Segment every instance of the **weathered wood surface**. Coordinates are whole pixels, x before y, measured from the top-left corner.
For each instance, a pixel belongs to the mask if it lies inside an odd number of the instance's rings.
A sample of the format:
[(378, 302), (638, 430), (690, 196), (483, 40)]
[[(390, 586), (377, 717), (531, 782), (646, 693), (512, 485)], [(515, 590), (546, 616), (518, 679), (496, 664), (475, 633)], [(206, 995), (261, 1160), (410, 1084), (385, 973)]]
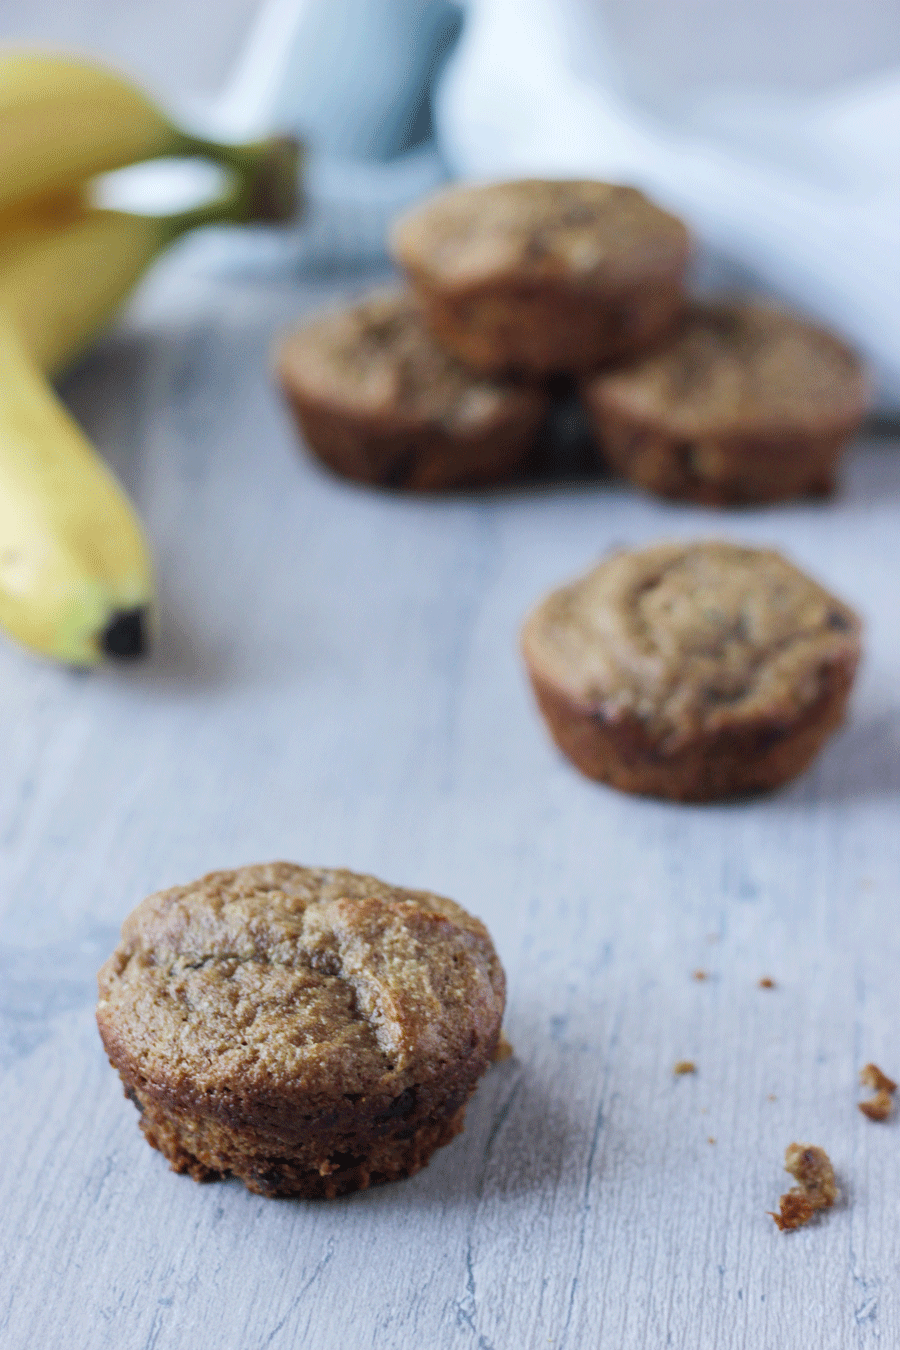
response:
[[(900, 456), (890, 440), (859, 444), (836, 502), (725, 515), (658, 504), (614, 485), (573, 483), (480, 497), (428, 500), (382, 495), (330, 479), (300, 455), (265, 370), (270, 335), (286, 321), (337, 291), (336, 283), (259, 284), (181, 279), (174, 265), (129, 331), (108, 342), (67, 385), (70, 402), (134, 491), (156, 547), (165, 614), (158, 654), (146, 667), (77, 678), (0, 649), (3, 1082), (0, 1337), (3, 1347), (386, 1347), (822, 1347), (899, 1343), (898, 1125), (872, 1125), (857, 1112), (856, 1072), (869, 1058), (897, 1073), (900, 666), (896, 573)], [(202, 1188), (172, 1174), (143, 1141), (92, 1025), (93, 977), (127, 911), (145, 892), (219, 866), (275, 857), (340, 864), (451, 894), (487, 920), (509, 972), (512, 1060), (492, 1070), (470, 1108), (467, 1131), (411, 1182), (331, 1204), (267, 1203), (231, 1183)], [(630, 799), (583, 781), (548, 745), (518, 665), (516, 625), (533, 599), (617, 542), (711, 533), (782, 546), (861, 609), (867, 619), (867, 654), (849, 724), (803, 781), (767, 801), (698, 809)], [(825, 1145), (838, 1168), (845, 1202), (811, 1229), (781, 1237), (766, 1214), (785, 1187), (783, 1148), (794, 1139)], [(678, 1058), (696, 1060), (696, 1076), (673, 1078)]]

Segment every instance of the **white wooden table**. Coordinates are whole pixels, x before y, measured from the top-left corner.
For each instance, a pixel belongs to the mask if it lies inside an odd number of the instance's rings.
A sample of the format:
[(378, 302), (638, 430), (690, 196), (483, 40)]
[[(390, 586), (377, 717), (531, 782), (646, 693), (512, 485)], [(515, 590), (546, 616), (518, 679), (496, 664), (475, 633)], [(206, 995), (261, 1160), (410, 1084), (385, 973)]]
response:
[[(431, 501), (378, 494), (329, 479), (301, 455), (266, 373), (269, 339), (286, 321), (363, 281), (207, 281), (175, 263), (160, 275), (132, 322), (67, 382), (68, 400), (135, 494), (155, 547), (165, 619), (158, 651), (146, 665), (76, 678), (0, 645), (0, 1345), (5, 1350), (357, 1350), (595, 1350), (842, 1350), (900, 1345), (900, 1125), (870, 1123), (856, 1110), (858, 1069), (869, 1059), (898, 1076), (900, 700), (900, 437), (883, 434), (857, 444), (836, 502), (729, 514), (659, 504), (612, 484), (575, 482)], [(233, 1182), (198, 1188), (145, 1146), (93, 1024), (94, 976), (127, 912), (146, 892), (219, 867), (277, 857), (350, 867), (452, 895), (488, 922), (509, 974), (508, 1032), (517, 1055), (488, 1074), (470, 1107), (466, 1132), (411, 1181), (327, 1204), (264, 1201)], [(516, 627), (532, 600), (616, 543), (713, 533), (782, 547), (864, 612), (867, 653), (847, 726), (804, 779), (775, 797), (748, 804), (692, 809), (627, 798), (582, 780), (552, 749), (534, 710), (516, 655)], [(790, 1182), (780, 1165), (793, 1139), (828, 1148), (845, 1198), (820, 1224), (782, 1237), (766, 1214)], [(698, 1072), (676, 1079), (672, 1065), (686, 1057)]]

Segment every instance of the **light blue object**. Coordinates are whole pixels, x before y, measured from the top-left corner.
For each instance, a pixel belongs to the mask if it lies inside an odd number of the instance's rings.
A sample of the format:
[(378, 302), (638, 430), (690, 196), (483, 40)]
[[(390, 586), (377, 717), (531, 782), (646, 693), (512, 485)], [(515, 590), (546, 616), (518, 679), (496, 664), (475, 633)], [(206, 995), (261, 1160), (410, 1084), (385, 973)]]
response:
[(430, 133), (429, 89), (458, 23), (458, 9), (447, 0), (271, 0), (262, 10), (247, 50), (219, 106), (218, 116), (246, 134), (277, 128), (301, 135), (320, 155), (343, 160), (390, 161)]
[(298, 265), (311, 267), (378, 260), (386, 257), (386, 235), (395, 216), (447, 180), (446, 166), (432, 138), (431, 97), (435, 81), (459, 28), (459, 8), (449, 0), (267, 0), (237, 70), (213, 112), (212, 124), (220, 134), (244, 138), (276, 130), (297, 133), (309, 148), (306, 185), (307, 212), (302, 229), (283, 250), (273, 243), (259, 245)]

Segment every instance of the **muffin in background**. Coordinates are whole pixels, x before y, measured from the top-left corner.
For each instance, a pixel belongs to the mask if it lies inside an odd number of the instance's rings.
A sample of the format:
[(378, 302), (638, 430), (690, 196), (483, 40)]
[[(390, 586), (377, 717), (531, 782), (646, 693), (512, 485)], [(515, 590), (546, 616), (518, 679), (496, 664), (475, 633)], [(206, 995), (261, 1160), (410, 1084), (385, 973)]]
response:
[(633, 483), (659, 496), (713, 505), (772, 502), (833, 491), (840, 456), (863, 420), (868, 387), (859, 358), (836, 337), (774, 307), (751, 301), (693, 305), (666, 344), (620, 367), (586, 378), (581, 392), (592, 423), (600, 455), (612, 468)]
[(529, 460), (547, 411), (548, 399), (542, 390), (471, 372), (433, 341), (413, 296), (400, 290), (378, 292), (349, 307), (316, 317), (280, 343), (276, 356), (276, 373), (307, 446), (335, 473), (367, 484), (421, 491), (436, 491), (499, 483), (515, 477)]
[(657, 207), (636, 189), (592, 181), (533, 180), (450, 188), (407, 213), (392, 230), (392, 252), (419, 297), (428, 324), (438, 342), (473, 369), (538, 378), (554, 372), (583, 372), (643, 350), (660, 339), (675, 323), (683, 306), (682, 282), (689, 251), (688, 231), (680, 220)]
[(706, 801), (774, 789), (801, 773), (842, 720), (860, 654), (860, 623), (853, 611), (776, 552), (712, 541), (695, 543), (666, 543), (613, 555), (582, 578), (550, 594), (529, 614), (522, 632), (522, 654), (537, 700), (556, 744), (581, 772), (624, 791), (686, 801)]

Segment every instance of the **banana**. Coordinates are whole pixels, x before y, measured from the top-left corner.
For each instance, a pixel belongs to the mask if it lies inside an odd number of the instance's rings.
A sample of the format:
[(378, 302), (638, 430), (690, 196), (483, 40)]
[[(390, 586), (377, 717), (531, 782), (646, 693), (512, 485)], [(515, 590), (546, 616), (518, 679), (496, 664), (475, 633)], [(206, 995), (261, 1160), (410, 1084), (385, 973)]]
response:
[(278, 137), (242, 144), (223, 143), (192, 134), (175, 125), (137, 86), (110, 69), (76, 58), (38, 52), (0, 51), (0, 231), (7, 211), (21, 205), (27, 215), (34, 199), (64, 202), (89, 179), (143, 161), (167, 157), (206, 158), (253, 184), (256, 195), (251, 219), (276, 223), (294, 218), (300, 210), (299, 173), (301, 148), (294, 137)]
[(18, 201), (0, 211), (0, 258), (8, 247), (10, 242), (29, 234), (39, 233), (73, 221), (81, 215), (87, 202), (87, 192), (81, 184), (56, 190), (39, 196)]
[(111, 319), (156, 257), (175, 239), (198, 222), (196, 212), (173, 217), (152, 217), (122, 212), (88, 209), (56, 228), (15, 233), (0, 241), (0, 305), (17, 328), (24, 346), (39, 370), (54, 376), (70, 363)]
[(66, 366), (109, 319), (163, 247), (187, 227), (186, 221), (91, 210), (70, 202), (57, 211), (51, 203), (0, 231), (0, 624), (22, 644), (73, 666), (94, 665), (106, 655), (140, 655), (154, 623), (154, 588), (149, 554), (138, 522), (125, 494), (59, 401), (45, 377)]
[[(32, 53), (0, 54), (0, 624), (23, 645), (74, 666), (93, 666), (106, 654), (133, 656), (143, 651), (155, 622), (155, 602), (151, 562), (142, 531), (125, 494), (58, 399), (47, 379), (71, 361), (110, 319), (156, 256), (185, 231), (204, 224), (287, 220), (297, 213), (299, 148), (293, 140), (280, 139), (240, 146), (221, 145), (187, 135), (175, 126), (140, 91), (114, 73), (81, 61)], [(224, 199), (178, 216), (155, 217), (89, 208), (83, 183), (91, 177), (141, 160), (171, 155), (205, 156), (229, 169), (233, 188)]]
[(34, 361), (10, 317), (0, 309), (0, 624), (23, 645), (70, 665), (84, 667), (96, 664), (104, 655), (139, 656), (149, 638), (154, 606), (151, 562), (141, 529), (120, 487), (57, 398)]
[(35, 52), (11, 51), (0, 57), (0, 209), (14, 201), (44, 193), (144, 159), (191, 153), (191, 139), (180, 132), (142, 92), (113, 72), (84, 61)]
[(205, 156), (237, 171), (250, 165), (261, 149), (259, 145), (237, 146), (222, 145), (188, 134), (176, 126), (143, 92), (115, 72), (82, 60), (38, 52), (8, 51), (0, 55), (0, 212), (15, 202), (42, 195), (143, 160), (169, 156)]
[(150, 264), (175, 239), (196, 226), (256, 219), (260, 208), (257, 179), (237, 179), (231, 194), (218, 202), (176, 216), (156, 217), (67, 205), (54, 222), (52, 209), (37, 228), (12, 227), (0, 236), (0, 624), (23, 645), (80, 668), (98, 663), (104, 655), (133, 656), (143, 651), (156, 620), (151, 562), (140, 526), (124, 492), (59, 401), (46, 378), (65, 367), (110, 320)]
[(40, 227), (12, 225), (4, 235), (0, 217), (0, 306), (12, 320), (37, 367), (52, 376), (68, 365), (112, 318), (150, 265), (170, 244), (187, 232), (206, 225), (247, 223), (266, 218), (270, 207), (269, 187), (274, 173), (282, 180), (281, 148), (276, 146), (273, 159), (261, 162), (257, 174), (236, 178), (229, 193), (215, 201), (176, 215), (156, 216), (93, 208), (64, 200), (46, 205)]

